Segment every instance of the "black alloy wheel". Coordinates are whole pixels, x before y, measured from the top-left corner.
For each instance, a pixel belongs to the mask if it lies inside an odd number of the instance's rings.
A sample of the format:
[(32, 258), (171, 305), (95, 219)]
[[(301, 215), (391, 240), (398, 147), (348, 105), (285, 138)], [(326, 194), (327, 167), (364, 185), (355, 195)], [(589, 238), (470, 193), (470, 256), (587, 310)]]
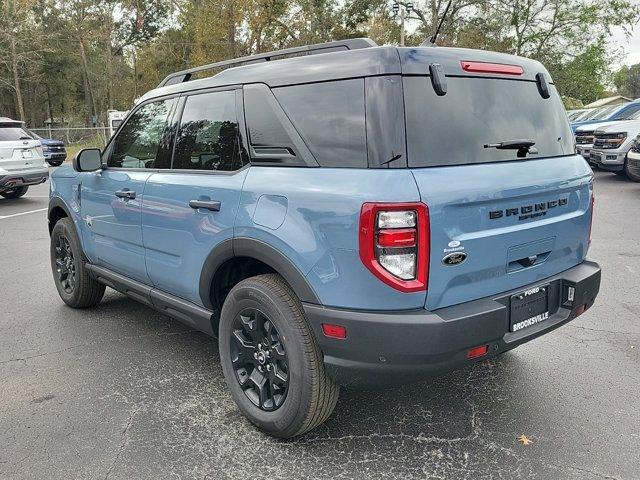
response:
[(75, 288), (76, 280), (76, 274), (73, 253), (69, 241), (66, 236), (60, 235), (58, 238), (58, 243), (55, 247), (55, 260), (57, 276), (57, 279), (63, 291), (69, 294), (72, 294)]
[(271, 412), (277, 410), (285, 401), (289, 385), (289, 369), (287, 357), (281, 337), (273, 323), (265, 314), (254, 308), (247, 308), (238, 313), (233, 321), (232, 334), (230, 340), (231, 361), (237, 382), (247, 398), (257, 407), (264, 411)]

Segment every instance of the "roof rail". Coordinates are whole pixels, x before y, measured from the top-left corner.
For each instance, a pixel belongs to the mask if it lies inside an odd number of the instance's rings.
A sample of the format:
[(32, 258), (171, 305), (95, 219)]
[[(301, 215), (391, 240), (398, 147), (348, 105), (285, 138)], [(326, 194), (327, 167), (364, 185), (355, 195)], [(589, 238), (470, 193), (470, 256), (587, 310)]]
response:
[(243, 64), (247, 64), (266, 61), (279, 60), (273, 57), (282, 57), (299, 53), (315, 54), (343, 50), (353, 50), (378, 46), (373, 40), (366, 38), (354, 38), (317, 44), (295, 47), (237, 58), (209, 64), (180, 71), (170, 74), (157, 86), (161, 87), (189, 81), (195, 73), (211, 69), (223, 67), (230, 67)]

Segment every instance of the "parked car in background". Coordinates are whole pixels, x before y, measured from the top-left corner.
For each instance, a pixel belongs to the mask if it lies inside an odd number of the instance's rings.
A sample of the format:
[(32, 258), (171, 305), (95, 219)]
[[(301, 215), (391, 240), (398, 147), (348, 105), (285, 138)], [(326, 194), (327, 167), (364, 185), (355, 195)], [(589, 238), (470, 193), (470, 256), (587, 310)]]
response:
[(590, 115), (584, 117), (580, 117), (572, 122), (571, 126), (573, 131), (575, 132), (577, 128), (584, 125), (606, 121), (623, 121), (631, 119), (638, 113), (640, 112), (640, 99), (621, 105), (605, 107), (598, 109)]
[(632, 181), (640, 182), (640, 133), (635, 139), (628, 154), (627, 159), (627, 175)]
[(594, 138), (593, 147), (590, 152), (590, 156), (589, 161), (600, 168), (609, 171), (620, 174), (625, 174), (632, 179), (634, 178), (634, 172), (629, 173), (628, 166), (628, 154), (640, 131), (640, 120), (620, 122), (597, 128), (594, 133)]
[(572, 122), (582, 115), (588, 110), (586, 109), (574, 109), (576, 110), (571, 110), (567, 111), (567, 117), (570, 122)]
[[(622, 122), (617, 120), (618, 121), (606, 121), (594, 123), (590, 123), (579, 127), (575, 130), (576, 151), (591, 163), (590, 156), (591, 149), (593, 148), (594, 136), (595, 131), (600, 128), (616, 124)], [(640, 119), (640, 111), (631, 114), (629, 119), (626, 121), (631, 121)]]
[(23, 127), (23, 123), (6, 117), (0, 117), (0, 196), (7, 198), (19, 198), (27, 192), (28, 186), (43, 183), (48, 179), (49, 172), (40, 142), (32, 137)]
[(107, 110), (107, 116), (109, 132), (109, 137), (112, 137), (122, 123), (126, 116), (129, 111), (125, 111)]
[(60, 140), (44, 138), (32, 131), (28, 131), (29, 135), (33, 138), (41, 142), (45, 159), (48, 164), (52, 166), (59, 166), (66, 160), (67, 154), (64, 142)]

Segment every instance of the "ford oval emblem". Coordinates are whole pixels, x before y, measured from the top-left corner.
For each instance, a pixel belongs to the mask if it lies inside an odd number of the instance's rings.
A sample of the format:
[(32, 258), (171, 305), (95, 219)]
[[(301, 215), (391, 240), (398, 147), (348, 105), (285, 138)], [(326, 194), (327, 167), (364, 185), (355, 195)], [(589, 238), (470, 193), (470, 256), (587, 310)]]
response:
[(447, 255), (442, 260), (445, 265), (452, 266), (458, 265), (463, 263), (467, 258), (467, 254), (463, 252), (455, 252)]

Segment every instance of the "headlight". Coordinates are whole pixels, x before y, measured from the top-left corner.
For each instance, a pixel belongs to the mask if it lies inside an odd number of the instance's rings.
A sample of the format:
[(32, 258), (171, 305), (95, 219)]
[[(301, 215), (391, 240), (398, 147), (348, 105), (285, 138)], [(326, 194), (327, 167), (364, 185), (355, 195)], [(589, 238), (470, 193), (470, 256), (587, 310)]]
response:
[(50, 147), (48, 146), (43, 145), (42, 148), (44, 152), (48, 152), (51, 151)]

